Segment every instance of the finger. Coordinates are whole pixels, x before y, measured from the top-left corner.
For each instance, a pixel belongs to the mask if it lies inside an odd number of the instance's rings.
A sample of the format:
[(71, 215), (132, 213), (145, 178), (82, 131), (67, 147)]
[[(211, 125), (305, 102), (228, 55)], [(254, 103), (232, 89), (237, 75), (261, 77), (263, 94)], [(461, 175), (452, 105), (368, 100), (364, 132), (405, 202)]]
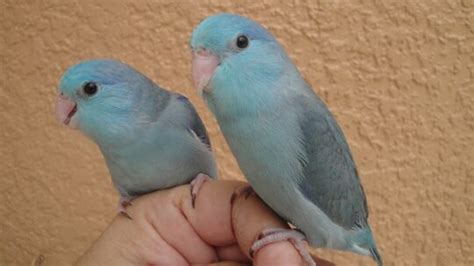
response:
[(168, 190), (163, 190), (158, 193), (153, 193), (145, 195), (136, 199), (133, 205), (130, 209), (132, 217), (142, 217), (166, 242), (180, 253), (188, 261), (204, 263), (208, 263), (217, 261), (217, 254), (212, 246), (201, 239), (183, 214), (179, 206), (181, 200), (185, 197), (189, 197), (189, 188), (187, 185)]
[(312, 255), (313, 260), (314, 260), (317, 265), (318, 266), (334, 266), (335, 264), (331, 262), (324, 259), (318, 257), (314, 255)]
[(246, 266), (250, 264), (246, 263), (242, 263), (231, 261), (223, 261), (219, 262), (210, 264), (207, 264), (207, 266)]
[(191, 207), (191, 200), (188, 192), (181, 201), (181, 209), (194, 229), (201, 238), (208, 243), (215, 246), (227, 246), (236, 243), (234, 236), (231, 221), (231, 208), (230, 199), (233, 192), (237, 187), (241, 186), (246, 183), (238, 181), (211, 181), (203, 183), (195, 203), (195, 208)]
[[(267, 228), (288, 228), (288, 224), (281, 219), (255, 195), (248, 197), (240, 196), (235, 199), (232, 210), (232, 220), (235, 236), (243, 253), (248, 254), (252, 244), (260, 233)], [(259, 250), (254, 256), (254, 265), (304, 265), (303, 261), (298, 252), (290, 242), (286, 241), (282, 241), (267, 245)]]
[(187, 265), (187, 262), (181, 254), (163, 240), (150, 225), (137, 216), (132, 221), (118, 214), (101, 236), (77, 262), (75, 265), (91, 266), (96, 265)]
[(233, 245), (221, 247), (216, 248), (216, 251), (220, 260), (226, 261), (230, 261), (241, 262), (250, 263), (250, 259), (244, 254), (242, 252), (240, 248), (237, 244), (233, 244)]
[(283, 265), (281, 266), (290, 265), (306, 265), (306, 264), (298, 252), (294, 247), (289, 241), (283, 241), (270, 244), (262, 248), (256, 253), (253, 261), (255, 266), (262, 265)]

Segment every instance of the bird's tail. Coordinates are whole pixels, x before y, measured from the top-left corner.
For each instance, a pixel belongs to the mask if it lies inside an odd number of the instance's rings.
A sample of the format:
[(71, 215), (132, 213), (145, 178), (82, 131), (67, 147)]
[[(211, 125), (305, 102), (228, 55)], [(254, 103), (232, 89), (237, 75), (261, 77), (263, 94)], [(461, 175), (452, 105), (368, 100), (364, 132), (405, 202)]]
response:
[(360, 254), (369, 256), (373, 258), (377, 264), (379, 266), (383, 266), (383, 260), (377, 248), (376, 243), (371, 230), (369, 226), (363, 230), (357, 232), (353, 240), (354, 245), (352, 247), (353, 251)]
[(383, 266), (383, 261), (381, 256), (377, 248), (374, 243), (374, 246), (369, 249), (370, 252), (372, 257), (376, 262), (378, 266)]

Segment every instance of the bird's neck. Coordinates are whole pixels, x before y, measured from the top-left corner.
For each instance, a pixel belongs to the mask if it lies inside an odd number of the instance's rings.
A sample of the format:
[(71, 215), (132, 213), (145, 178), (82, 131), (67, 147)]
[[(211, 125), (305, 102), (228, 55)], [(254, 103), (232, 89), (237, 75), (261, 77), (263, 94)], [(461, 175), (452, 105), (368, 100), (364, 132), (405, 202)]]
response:
[(271, 74), (265, 74), (257, 75), (249, 74), (245, 75), (237, 74), (230, 77), (218, 77), (213, 80), (213, 87), (210, 93), (203, 93), (203, 96), (212, 112), (214, 113), (218, 120), (226, 121), (245, 118), (251, 116), (259, 116), (268, 112), (283, 111), (280, 107), (284, 105), (294, 93), (293, 90), (298, 90), (298, 86), (304, 86), (304, 80), (298, 71), (291, 62), (286, 62), (285, 66)]
[(142, 93), (140, 97), (136, 99), (133, 105), (133, 110), (128, 109), (121, 111), (112, 110), (109, 112), (102, 112), (89, 120), (88, 124), (92, 124), (92, 127), (86, 129), (84, 133), (94, 140), (98, 145), (108, 150), (115, 149), (119, 149), (125, 145), (129, 145), (139, 141), (154, 128), (162, 112), (168, 105), (170, 98), (170, 92), (157, 88)]

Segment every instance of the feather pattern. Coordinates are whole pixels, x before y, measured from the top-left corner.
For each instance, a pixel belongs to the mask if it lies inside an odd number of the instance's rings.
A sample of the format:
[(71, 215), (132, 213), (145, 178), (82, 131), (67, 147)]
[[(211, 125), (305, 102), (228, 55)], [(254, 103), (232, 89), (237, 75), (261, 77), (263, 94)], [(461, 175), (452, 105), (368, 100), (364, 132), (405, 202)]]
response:
[[(97, 143), (105, 159), (114, 184), (122, 196), (131, 197), (157, 190), (188, 183), (200, 173), (206, 174), (212, 178), (217, 178), (217, 171), (208, 136), (205, 127), (191, 103), (182, 95), (170, 92), (158, 86), (145, 76), (130, 66), (115, 60), (88, 60), (71, 67), (64, 75), (60, 84), (61, 93), (76, 103), (77, 107), (76, 114), (80, 130)], [(87, 82), (94, 82), (98, 87), (98, 91), (93, 95), (85, 95), (81, 87)], [(189, 132), (194, 132), (199, 138)]]
[[(306, 83), (296, 67), (276, 40), (259, 24), (249, 19), (234, 14), (219, 14), (205, 19), (193, 32), (190, 46), (194, 49), (205, 49), (219, 58), (220, 63), (214, 71), (203, 97), (216, 118), (227, 142), (236, 158), (240, 168), (257, 194), (278, 214), (304, 232), (310, 244), (317, 246), (346, 250), (373, 257), (382, 266), (381, 257), (377, 250), (367, 218), (368, 214), (366, 200), (352, 156), (342, 131), (326, 106)], [(243, 36), (250, 41), (246, 47), (237, 49), (235, 44), (237, 36)]]
[(323, 102), (308, 90), (308, 96), (294, 99), (294, 104), (302, 108), (299, 125), (303, 134), (300, 142), (305, 151), (305, 155), (301, 161), (304, 179), (300, 181), (299, 188), (303, 194), (322, 210), (332, 221), (348, 230), (356, 226), (365, 226), (368, 215), (366, 200), (351, 153), (341, 130)]

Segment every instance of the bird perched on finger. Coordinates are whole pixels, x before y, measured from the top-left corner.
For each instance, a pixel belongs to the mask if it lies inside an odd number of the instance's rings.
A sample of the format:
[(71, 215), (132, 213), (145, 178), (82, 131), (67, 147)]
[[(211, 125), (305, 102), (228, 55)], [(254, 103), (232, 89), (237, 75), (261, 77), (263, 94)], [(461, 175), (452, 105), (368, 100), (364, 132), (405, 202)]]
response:
[(68, 69), (61, 78), (56, 107), (56, 115), (59, 122), (73, 128), (77, 128), (97, 143), (104, 157), (114, 184), (121, 196), (119, 207), (119, 211), (128, 216), (125, 208), (129, 205), (132, 198), (150, 192), (192, 182), (192, 192), (193, 206), (200, 184), (207, 179), (217, 177), (217, 170), (206, 129), (195, 109), (186, 97), (163, 89), (132, 67), (119, 61), (106, 59), (108, 60), (90, 60), (81, 62)]
[[(190, 44), (193, 52), (192, 74), (194, 86), (202, 96), (215, 116), (222, 131), (242, 171), (257, 194), (278, 214), (303, 232), (304, 236), (296, 230), (291, 231), (272, 228), (265, 230), (251, 248), (251, 254), (270, 242), (289, 239), (302, 251), (301, 240), (305, 237), (311, 245), (349, 251), (372, 257), (381, 266), (382, 259), (378, 251), (368, 220), (368, 210), (365, 196), (354, 161), (342, 130), (326, 106), (305, 81), (280, 44), (265, 28), (250, 19), (235, 14), (219, 14), (204, 19), (193, 31)], [(310, 256), (302, 252), (309, 264), (313, 263)]]

